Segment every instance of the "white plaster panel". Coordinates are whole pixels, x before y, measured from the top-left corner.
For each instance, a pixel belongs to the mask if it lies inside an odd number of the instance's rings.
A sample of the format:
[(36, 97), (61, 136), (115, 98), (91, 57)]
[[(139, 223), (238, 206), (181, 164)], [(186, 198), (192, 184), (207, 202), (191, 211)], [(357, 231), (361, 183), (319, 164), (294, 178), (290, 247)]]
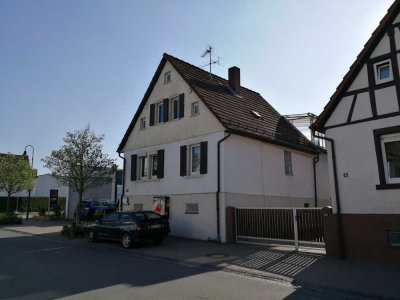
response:
[(358, 89), (367, 88), (369, 84), (368, 81), (368, 76), (367, 67), (365, 63), (362, 68), (356, 77), (348, 90), (349, 91), (357, 90)]
[(377, 114), (380, 115), (399, 111), (396, 89), (394, 86), (393, 86), (381, 89), (375, 91), (375, 95), (377, 111)]
[[(224, 130), (224, 128), (221, 124), (191, 89), (171, 64), (167, 62), (162, 71), (135, 126), (128, 139), (123, 151), (131, 150), (181, 140), (195, 136), (199, 136)], [(149, 126), (150, 120), (150, 104), (158, 102), (166, 98), (170, 98), (185, 93), (184, 118), (159, 124), (153, 126)], [(191, 103), (199, 101), (200, 109), (200, 114), (196, 116), (191, 116)], [(144, 131), (139, 129), (139, 121), (141, 117), (146, 117), (147, 127)], [(164, 85), (164, 72), (171, 71), (171, 82)]]
[(352, 116), (351, 121), (354, 121), (372, 117), (372, 112), (369, 94), (367, 91), (366, 93), (362, 93), (358, 94)]
[(396, 50), (400, 49), (400, 30), (397, 26), (394, 30), (395, 34), (395, 38)]
[[(171, 231), (170, 235), (201, 240), (216, 239), (217, 235), (216, 198), (215, 193), (210, 193), (206, 194), (166, 195), (170, 197), (170, 214), (169, 219)], [(130, 196), (130, 206), (125, 206), (124, 210), (133, 210), (134, 204), (138, 203), (143, 205), (143, 210), (152, 210), (153, 195), (145, 195), (141, 196)], [(198, 203), (199, 214), (185, 214), (186, 203)]]
[[(211, 192), (216, 192), (217, 188), (217, 157), (217, 142), (224, 137), (224, 132), (195, 137), (190, 139), (138, 149), (125, 152), (126, 163), (125, 196), (136, 195), (157, 195), (180, 194), (206, 193)], [(204, 141), (208, 141), (208, 170), (207, 174), (200, 175), (192, 177), (188, 176), (184, 177), (180, 177), (180, 146), (185, 145), (191, 145), (199, 143)], [(160, 179), (131, 181), (131, 155), (138, 154), (153, 153), (160, 149), (164, 149), (164, 178)]]
[(341, 124), (346, 122), (348, 117), (349, 112), (351, 107), (353, 96), (348, 96), (341, 99), (341, 100), (329, 118), (326, 123), (326, 126), (331, 126)]
[[(385, 190), (376, 190), (376, 185), (380, 184), (377, 163), (373, 133), (374, 129), (400, 125), (400, 116), (372, 121), (359, 123), (351, 125), (330, 129), (326, 131), (326, 136), (335, 140), (337, 165), (340, 199), (343, 213), (375, 214), (400, 213), (399, 196), (399, 189)], [(332, 165), (330, 160), (330, 169), (331, 183), (333, 180)], [(334, 186), (332, 183), (330, 191), (334, 191)], [(330, 194), (334, 200), (334, 193)], [(328, 152), (331, 152), (330, 147), (328, 147)], [(347, 173), (348, 177), (343, 176)], [(335, 201), (332, 200), (334, 206)]]
[(382, 38), (381, 40), (376, 47), (371, 55), (371, 59), (372, 58), (389, 53), (390, 53), (390, 42), (389, 38), (387, 34), (385, 34)]

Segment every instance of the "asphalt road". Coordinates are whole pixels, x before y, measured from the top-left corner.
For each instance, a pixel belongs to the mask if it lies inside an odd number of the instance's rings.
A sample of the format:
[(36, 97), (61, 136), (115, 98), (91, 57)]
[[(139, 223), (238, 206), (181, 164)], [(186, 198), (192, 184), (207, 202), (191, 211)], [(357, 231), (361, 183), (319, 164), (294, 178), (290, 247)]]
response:
[[(307, 290), (286, 284), (219, 271), (199, 266), (187, 265), (183, 263), (139, 255), (119, 247), (100, 247), (96, 245), (88, 244), (84, 246), (67, 240), (63, 241), (37, 236), (32, 236), (0, 229), (0, 299), (53, 299), (57, 298), (72, 299), (338, 299), (353, 299), (357, 298), (350, 295), (328, 294), (322, 291)], [(164, 247), (161, 245), (147, 247)]]

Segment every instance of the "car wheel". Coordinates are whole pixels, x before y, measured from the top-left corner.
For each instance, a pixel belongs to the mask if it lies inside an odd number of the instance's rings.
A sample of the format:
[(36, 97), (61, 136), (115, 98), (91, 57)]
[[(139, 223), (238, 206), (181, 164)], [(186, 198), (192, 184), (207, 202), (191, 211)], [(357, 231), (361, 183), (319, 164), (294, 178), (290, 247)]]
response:
[(132, 244), (132, 239), (130, 235), (128, 233), (124, 233), (122, 237), (122, 244), (124, 248), (129, 248), (131, 247), (133, 243)]
[(86, 236), (88, 241), (91, 242), (97, 241), (96, 240), (96, 235), (93, 229), (89, 229), (87, 232)]

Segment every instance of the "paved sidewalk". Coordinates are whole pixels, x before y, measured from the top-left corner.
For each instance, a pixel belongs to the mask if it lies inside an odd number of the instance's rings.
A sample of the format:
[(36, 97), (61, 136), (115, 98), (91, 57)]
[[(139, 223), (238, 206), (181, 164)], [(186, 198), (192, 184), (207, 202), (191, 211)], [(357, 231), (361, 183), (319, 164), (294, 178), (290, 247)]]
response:
[(355, 296), (379, 298), (389, 298), (400, 299), (400, 265), (394, 266), (379, 263), (337, 260), (313, 253), (294, 252), (281, 247), (272, 247), (241, 244), (223, 244), (172, 237), (168, 237), (162, 245), (157, 246), (151, 245), (139, 246), (129, 250), (125, 250), (117, 243), (103, 242), (89, 244), (83, 239), (68, 240), (60, 235), (63, 222), (29, 220), (20, 225), (1, 227), (5, 229), (36, 235), (41, 235), (51, 238), (62, 239), (87, 247), (100, 247), (111, 250), (124, 251), (130, 254), (177, 261), (181, 263), (199, 265), (240, 274), (278, 281), (296, 286), (300, 286), (307, 289), (326, 289), (338, 291), (344, 291)]

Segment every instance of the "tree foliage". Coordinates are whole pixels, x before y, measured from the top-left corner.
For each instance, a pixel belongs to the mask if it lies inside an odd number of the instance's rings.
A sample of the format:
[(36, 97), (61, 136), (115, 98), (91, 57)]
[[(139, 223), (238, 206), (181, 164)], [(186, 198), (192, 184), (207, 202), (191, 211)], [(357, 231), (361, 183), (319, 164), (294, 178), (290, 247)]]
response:
[[(111, 174), (114, 167), (115, 160), (108, 158), (108, 155), (102, 152), (102, 142), (104, 139), (104, 135), (96, 135), (88, 125), (85, 129), (67, 133), (64, 139), (64, 145), (58, 150), (52, 151), (51, 155), (43, 159), (44, 166), (52, 171), (52, 175), (56, 178), (58, 182), (64, 185), (71, 186), (79, 193), (79, 209), (82, 198), (82, 194), (89, 189), (102, 185), (111, 181)], [(76, 215), (79, 222), (79, 212)]]
[(7, 213), (10, 209), (10, 196), (13, 194), (26, 189), (29, 190), (33, 189), (36, 177), (36, 170), (32, 169), (26, 156), (17, 155), (9, 154), (4, 154), (0, 156), (0, 190), (6, 191), (8, 196), (7, 205)]

